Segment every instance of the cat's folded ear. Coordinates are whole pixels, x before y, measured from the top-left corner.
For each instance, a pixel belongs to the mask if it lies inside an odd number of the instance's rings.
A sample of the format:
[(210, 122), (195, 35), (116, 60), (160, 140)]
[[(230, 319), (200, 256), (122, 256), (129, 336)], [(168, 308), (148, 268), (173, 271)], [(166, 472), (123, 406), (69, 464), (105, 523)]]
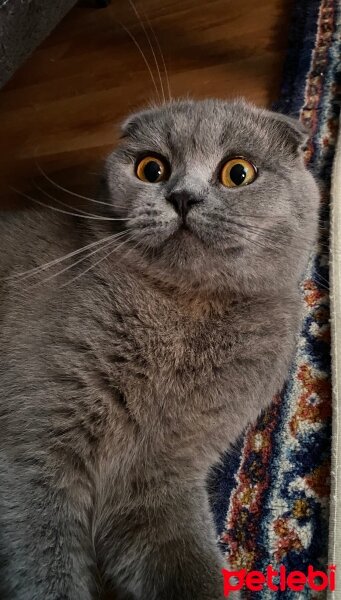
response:
[(276, 131), (280, 136), (284, 143), (290, 151), (296, 155), (301, 154), (308, 141), (310, 134), (308, 130), (299, 120), (289, 116), (278, 113), (267, 112), (268, 118), (270, 118)]
[(139, 112), (134, 113), (130, 115), (125, 119), (121, 125), (121, 133), (120, 138), (124, 138), (130, 136), (134, 136), (138, 130), (141, 123), (141, 117), (143, 116), (145, 125), (146, 124), (148, 115), (153, 111), (146, 109)]
[(127, 137), (132, 134), (136, 131), (138, 118), (137, 114), (133, 114), (126, 118), (121, 125), (121, 132), (120, 137), (121, 139)]

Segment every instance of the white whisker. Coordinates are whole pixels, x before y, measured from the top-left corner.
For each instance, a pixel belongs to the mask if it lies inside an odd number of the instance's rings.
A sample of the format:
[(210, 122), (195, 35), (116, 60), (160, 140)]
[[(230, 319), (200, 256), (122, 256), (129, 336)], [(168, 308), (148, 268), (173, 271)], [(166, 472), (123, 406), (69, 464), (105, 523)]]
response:
[(59, 199), (53, 196), (47, 191), (44, 188), (40, 187), (38, 183), (36, 183), (33, 179), (32, 183), (37, 190), (38, 190), (47, 197), (52, 200), (59, 205), (72, 210), (74, 211), (78, 211), (79, 215), (78, 216), (84, 215), (91, 216), (99, 216), (92, 213), (89, 213), (85, 211), (80, 208), (74, 206), (62, 201)]
[(35, 181), (33, 181), (34, 187), (46, 196), (58, 204), (72, 210), (80, 212), (79, 216), (84, 215), (95, 217), (101, 216), (93, 213), (91, 213), (82, 209), (71, 205), (60, 200), (52, 195), (43, 188), (38, 185)]
[(149, 35), (145, 26), (135, 5), (133, 1), (134, 0), (129, 0), (130, 5), (134, 11), (137, 18), (142, 28), (147, 40), (152, 53), (152, 54), (157, 71), (161, 89), (162, 94), (164, 103), (166, 102), (164, 88), (160, 70), (156, 55)]
[[(116, 239), (112, 239), (105, 244), (82, 257), (75, 262), (59, 271), (53, 274), (45, 279), (34, 284), (25, 289), (30, 289), (35, 287), (39, 285), (42, 285), (55, 278), (59, 276), (73, 268), (78, 264), (82, 263), (93, 255), (103, 250), (112, 245), (116, 241), (117, 237), (114, 238)], [(123, 232), (120, 237), (123, 237), (124, 234), (128, 236), (128, 232)]]
[[(238, 228), (237, 232), (235, 229), (229, 230), (229, 233), (240, 236), (241, 238), (246, 240), (251, 243), (258, 246), (263, 249), (268, 250), (272, 248), (267, 244), (262, 244), (257, 238), (257, 240), (246, 235), (241, 233), (240, 228)], [(275, 246), (273, 249), (276, 250)], [(233, 225), (233, 223), (230, 224)]]
[(78, 280), (82, 277), (88, 272), (110, 256), (121, 247), (133, 239), (132, 237), (126, 240), (125, 240), (120, 244), (118, 246), (114, 248), (102, 258), (91, 265), (81, 273), (76, 276), (70, 280), (69, 280), (61, 286), (60, 285), (60, 289)]
[(160, 95), (155, 79), (150, 66), (146, 57), (141, 47), (137, 41), (135, 37), (125, 25), (124, 25), (119, 21), (117, 21), (119, 24), (124, 30), (128, 35), (135, 45), (139, 51), (142, 57), (150, 75), (152, 81), (154, 85), (158, 98), (159, 102), (161, 102)]
[(101, 244), (109, 240), (121, 235), (121, 233), (113, 234), (102, 239), (91, 243), (81, 248), (71, 252), (61, 257), (52, 260), (44, 264), (19, 273), (15, 273), (5, 278), (5, 280), (17, 279), (20, 278), (24, 280), (32, 276), (40, 271), (44, 271), (50, 267), (58, 264), (91, 248)]
[(153, 27), (148, 17), (144, 11), (142, 9), (142, 13), (148, 25), (158, 49), (162, 62), (164, 74), (166, 79), (168, 95), (169, 100), (173, 100), (172, 99), (170, 84), (167, 67), (162, 49), (157, 36)]
[(22, 196), (39, 205), (45, 208), (48, 208), (56, 212), (80, 218), (93, 220), (106, 221), (125, 221), (130, 220), (127, 218), (117, 218), (97, 216), (92, 216), (82, 215), (68, 211), (65, 211), (56, 207), (51, 206), (34, 198), (30, 195), (23, 192), (11, 186), (9, 186), (11, 190)]
[(69, 189), (64, 187), (59, 184), (49, 176), (47, 174), (43, 169), (38, 163), (36, 160), (35, 163), (37, 168), (45, 179), (55, 187), (62, 191), (75, 197), (89, 201), (96, 204), (108, 206), (111, 206), (111, 204), (107, 202), (96, 200), (87, 196), (79, 194), (70, 190)]

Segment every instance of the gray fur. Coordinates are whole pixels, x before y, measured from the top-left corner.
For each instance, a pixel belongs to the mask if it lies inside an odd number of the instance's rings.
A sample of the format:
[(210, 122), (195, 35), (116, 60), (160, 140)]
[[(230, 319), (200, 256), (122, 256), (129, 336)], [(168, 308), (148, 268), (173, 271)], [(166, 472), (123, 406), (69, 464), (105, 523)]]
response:
[[(3, 214), (0, 224), (1, 265), (0, 342), (0, 596), (2, 600), (86, 600), (99, 597), (102, 586), (115, 591), (118, 598), (144, 600), (217, 600), (222, 598), (221, 560), (204, 487), (208, 471), (227, 447), (280, 389), (288, 371), (300, 317), (299, 285), (317, 229), (318, 190), (304, 165), (301, 148), (307, 136), (296, 122), (243, 103), (211, 100), (199, 102), (181, 101), (133, 115), (125, 123), (121, 142), (106, 162), (101, 196), (111, 202), (102, 214), (128, 221), (83, 221), (49, 211)], [(26, 279), (9, 277), (59, 257), (125, 227), (134, 237), (101, 262), (108, 250), (102, 251), (57, 277), (44, 281), (70, 261)], [(226, 189), (219, 183), (217, 167), (225, 157), (239, 155), (250, 158), (260, 170), (255, 183), (239, 189)], [(171, 164), (170, 180), (157, 184), (143, 183), (134, 176), (134, 163), (138, 152), (160, 152)], [(166, 197), (174, 190), (191, 192), (203, 200), (188, 212), (190, 232), (179, 230), (180, 219)], [(83, 276), (62, 287), (64, 283), (84, 272)]]

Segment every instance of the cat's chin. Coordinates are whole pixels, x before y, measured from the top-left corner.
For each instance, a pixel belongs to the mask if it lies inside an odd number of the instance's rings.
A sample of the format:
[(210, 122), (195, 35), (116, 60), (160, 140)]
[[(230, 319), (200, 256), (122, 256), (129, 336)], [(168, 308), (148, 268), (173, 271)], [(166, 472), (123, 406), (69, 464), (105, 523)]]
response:
[(162, 252), (170, 246), (176, 248), (177, 251), (181, 251), (182, 249), (187, 252), (191, 250), (194, 251), (199, 247), (203, 247), (204, 245), (203, 241), (196, 231), (191, 226), (186, 223), (182, 223), (174, 230), (165, 237), (158, 245), (158, 247)]
[(204, 252), (209, 254), (211, 257), (217, 253), (217, 248), (219, 248), (218, 253), (221, 258), (222, 252), (230, 261), (231, 257), (236, 257), (243, 253), (244, 249), (240, 243), (237, 243), (233, 240), (214, 240), (208, 231), (208, 235), (203, 231), (198, 231), (196, 227), (190, 223), (183, 223), (168, 237), (164, 240), (163, 245), (174, 245), (175, 241), (177, 250), (181, 251), (181, 249), (186, 250), (186, 253), (197, 253), (199, 249)]

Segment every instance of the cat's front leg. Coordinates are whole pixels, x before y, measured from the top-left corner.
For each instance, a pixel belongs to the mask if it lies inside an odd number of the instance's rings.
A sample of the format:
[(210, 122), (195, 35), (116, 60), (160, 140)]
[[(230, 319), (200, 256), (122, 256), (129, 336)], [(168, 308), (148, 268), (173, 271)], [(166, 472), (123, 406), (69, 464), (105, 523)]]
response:
[(0, 600), (89, 600), (95, 597), (93, 593), (95, 586), (93, 575), (94, 567), (89, 534), (86, 523), (86, 514), (80, 502), (77, 507), (69, 495), (67, 488), (58, 490), (38, 466), (39, 459), (33, 460), (27, 456), (20, 459), (11, 460), (2, 453), (0, 459)]
[[(185, 493), (174, 495), (170, 503), (168, 499), (163, 506), (146, 506), (129, 515), (128, 519), (120, 526), (115, 527), (114, 538), (114, 553), (110, 555), (110, 544), (102, 548), (105, 554), (104, 568), (107, 579), (118, 583), (138, 600), (204, 600), (220, 600), (224, 599), (222, 568), (226, 566), (216, 542), (216, 536), (204, 490), (189, 490)], [(236, 600), (240, 598), (239, 592), (229, 594), (230, 599)]]

